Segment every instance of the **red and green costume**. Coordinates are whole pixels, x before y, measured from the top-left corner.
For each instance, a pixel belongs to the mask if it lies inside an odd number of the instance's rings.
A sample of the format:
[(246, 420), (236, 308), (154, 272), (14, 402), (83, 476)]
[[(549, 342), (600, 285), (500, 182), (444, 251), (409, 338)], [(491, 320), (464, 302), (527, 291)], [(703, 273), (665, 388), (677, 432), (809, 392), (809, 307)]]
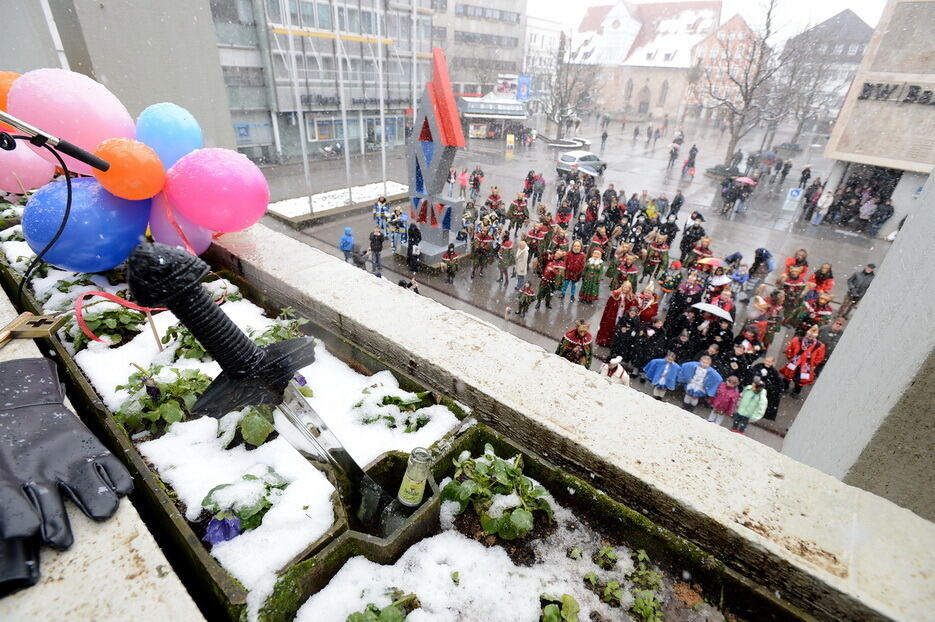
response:
[(589, 331), (580, 336), (575, 328), (566, 332), (563, 336), (556, 350), (556, 354), (574, 363), (589, 367), (591, 362), (593, 345), (593, 338)]
[(600, 282), (603, 270), (603, 261), (590, 256), (585, 263), (582, 279), (581, 290), (579, 296), (579, 300), (592, 302), (598, 299), (600, 287)]

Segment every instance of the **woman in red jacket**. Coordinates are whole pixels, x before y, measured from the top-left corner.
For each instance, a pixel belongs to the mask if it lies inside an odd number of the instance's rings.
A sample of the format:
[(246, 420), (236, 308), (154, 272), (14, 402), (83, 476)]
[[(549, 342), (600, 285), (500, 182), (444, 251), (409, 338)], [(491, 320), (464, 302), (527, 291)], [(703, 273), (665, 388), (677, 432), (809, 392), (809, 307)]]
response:
[(794, 383), (793, 394), (800, 394), (802, 386), (812, 384), (815, 378), (814, 369), (825, 359), (825, 346), (818, 339), (819, 327), (815, 324), (805, 333), (804, 337), (794, 337), (786, 348), (785, 352), (788, 362), (780, 372), (784, 379), (784, 389), (788, 390), (790, 383)]
[(832, 265), (829, 263), (824, 263), (809, 277), (808, 282), (815, 284), (814, 290), (818, 293), (830, 293), (834, 286), (834, 276), (832, 270)]
[(570, 283), (571, 287), (571, 299), (574, 300), (577, 286), (582, 276), (586, 259), (586, 257), (580, 240), (575, 240), (572, 245), (571, 249), (565, 258), (565, 265), (564, 280), (559, 298), (564, 299), (566, 290)]

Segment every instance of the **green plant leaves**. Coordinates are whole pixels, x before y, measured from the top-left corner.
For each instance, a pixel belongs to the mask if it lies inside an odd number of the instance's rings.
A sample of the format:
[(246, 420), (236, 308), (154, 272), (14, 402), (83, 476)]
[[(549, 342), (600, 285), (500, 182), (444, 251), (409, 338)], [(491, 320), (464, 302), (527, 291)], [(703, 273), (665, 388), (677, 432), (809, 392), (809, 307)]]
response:
[(559, 598), (543, 593), (540, 597), (541, 612), (540, 617), (540, 622), (578, 622), (579, 618), (580, 607), (575, 598), (568, 594), (564, 594)]
[(251, 409), (240, 421), (240, 430), (245, 442), (251, 445), (256, 446), (262, 445), (275, 428), (264, 416), (254, 409)]

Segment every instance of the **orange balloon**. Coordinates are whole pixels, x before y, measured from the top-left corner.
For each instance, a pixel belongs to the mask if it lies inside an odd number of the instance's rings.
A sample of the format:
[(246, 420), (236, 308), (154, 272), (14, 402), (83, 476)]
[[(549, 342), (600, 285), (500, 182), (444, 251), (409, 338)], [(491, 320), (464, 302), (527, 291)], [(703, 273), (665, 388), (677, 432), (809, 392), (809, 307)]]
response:
[[(0, 71), (0, 111), (7, 112), (7, 96), (14, 80), (21, 76), (18, 73), (5, 71)], [(5, 123), (0, 123), (0, 131), (12, 132), (15, 129)]]
[(103, 188), (118, 197), (130, 200), (138, 200), (151, 198), (161, 191), (165, 183), (166, 174), (158, 155), (148, 146), (138, 141), (127, 138), (110, 138), (99, 144), (94, 154), (110, 164), (109, 171), (103, 172), (94, 169), (93, 174)]

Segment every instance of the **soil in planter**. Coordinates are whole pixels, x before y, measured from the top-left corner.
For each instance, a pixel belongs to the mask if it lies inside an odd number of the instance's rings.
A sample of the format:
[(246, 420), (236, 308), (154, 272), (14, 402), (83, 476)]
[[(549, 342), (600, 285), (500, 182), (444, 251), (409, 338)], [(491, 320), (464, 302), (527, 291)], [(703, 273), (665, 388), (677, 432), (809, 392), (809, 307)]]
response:
[(486, 535), (481, 527), (478, 515), (470, 509), (454, 518), (453, 528), (467, 537), (482, 543), (485, 547), (499, 546), (505, 550), (513, 563), (519, 566), (531, 566), (540, 560), (534, 546), (536, 541), (554, 534), (558, 528), (557, 521), (549, 521), (542, 517), (537, 517), (533, 530), (524, 537), (513, 540), (505, 540), (494, 535)]

